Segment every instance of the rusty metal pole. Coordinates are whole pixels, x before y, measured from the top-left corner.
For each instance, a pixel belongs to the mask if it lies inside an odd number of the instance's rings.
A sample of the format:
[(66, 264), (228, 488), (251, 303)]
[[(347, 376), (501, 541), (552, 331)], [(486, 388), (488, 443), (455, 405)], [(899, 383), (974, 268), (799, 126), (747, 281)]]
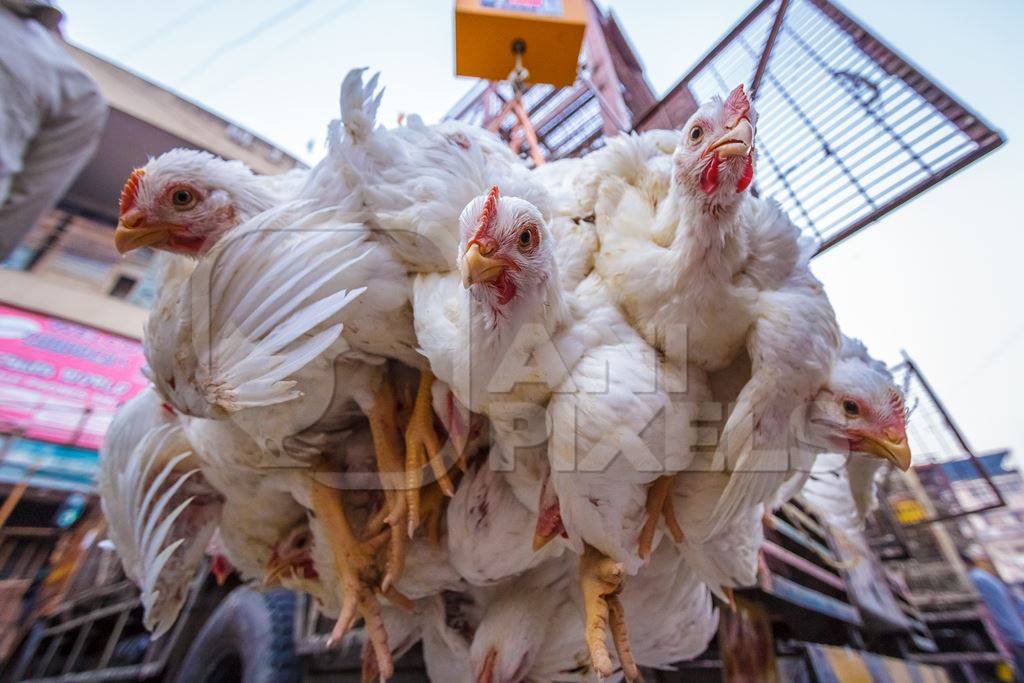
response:
[(779, 33), (783, 23), (785, 13), (788, 8), (789, 0), (781, 0), (779, 7), (776, 13), (772, 27), (767, 37), (757, 66), (750, 87), (750, 100), (755, 99), (765, 72)]
[(996, 504), (986, 507), (987, 510), (1006, 506), (1006, 501), (989, 474), (978, 460), (974, 451), (942, 402), (918, 367), (905, 351), (901, 351), (904, 361), (909, 369), (918, 379), (924, 391), (937, 408), (947, 426), (974, 465), (979, 474), (996, 496)]

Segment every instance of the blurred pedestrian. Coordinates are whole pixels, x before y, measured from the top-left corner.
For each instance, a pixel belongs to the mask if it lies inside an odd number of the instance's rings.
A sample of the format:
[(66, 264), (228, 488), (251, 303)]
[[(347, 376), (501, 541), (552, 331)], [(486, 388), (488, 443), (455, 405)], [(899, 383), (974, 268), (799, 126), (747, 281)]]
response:
[(967, 566), (969, 576), (982, 599), (1006, 646), (1011, 650), (1017, 675), (1017, 680), (1024, 680), (1024, 620), (1018, 608), (1018, 604), (1011, 593), (1009, 587), (997, 576), (996, 571), (989, 559), (980, 553), (975, 552), (971, 554), (961, 553), (961, 558)]
[(54, 3), (46, 0), (0, 0), (0, 262), (5, 259), (39, 218), (56, 204), (94, 153), (106, 119), (106, 104), (96, 84), (64, 48), (58, 29), (63, 16)]

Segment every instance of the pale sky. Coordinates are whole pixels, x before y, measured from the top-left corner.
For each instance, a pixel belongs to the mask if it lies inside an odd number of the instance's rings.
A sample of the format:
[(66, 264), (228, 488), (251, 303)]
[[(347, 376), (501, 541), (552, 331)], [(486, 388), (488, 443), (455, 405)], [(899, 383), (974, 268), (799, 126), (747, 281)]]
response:
[[(1003, 132), (1009, 144), (819, 258), (814, 268), (825, 284), (845, 332), (863, 339), (874, 355), (893, 363), (904, 348), (915, 358), (978, 452), (1008, 446), (1024, 454), (1024, 411), (1016, 402), (1016, 387), (1024, 385), (1024, 260), (1024, 221), (1020, 218), (1024, 160), (1024, 94), (1018, 69), (1024, 64), (1024, 3), (1020, 0), (976, 0), (972, 3), (931, 0), (849, 0), (844, 7)], [(452, 2), (448, 0), (208, 0), (174, 3), (132, 0), (63, 0), (69, 39), (180, 92), (310, 161), (307, 144), (322, 141), (326, 122), (336, 114), (338, 86), (346, 70), (357, 65), (379, 70), (387, 87), (381, 118), (390, 125), (400, 112), (418, 112), (429, 122), (439, 119), (473, 83), (453, 75)], [(609, 0), (645, 65), (655, 91), (663, 93), (752, 6), (752, 0)]]

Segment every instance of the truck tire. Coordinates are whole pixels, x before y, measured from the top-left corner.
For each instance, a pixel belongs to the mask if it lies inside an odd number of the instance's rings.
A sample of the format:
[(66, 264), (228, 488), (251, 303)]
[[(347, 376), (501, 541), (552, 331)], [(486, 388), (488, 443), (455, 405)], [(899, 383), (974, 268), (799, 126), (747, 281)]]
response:
[(296, 599), (294, 593), (284, 590), (276, 590), (261, 594), (249, 588), (241, 587), (236, 589), (217, 607), (190, 646), (177, 676), (178, 683), (298, 683), (301, 678), (299, 662), (294, 650), (294, 622)]

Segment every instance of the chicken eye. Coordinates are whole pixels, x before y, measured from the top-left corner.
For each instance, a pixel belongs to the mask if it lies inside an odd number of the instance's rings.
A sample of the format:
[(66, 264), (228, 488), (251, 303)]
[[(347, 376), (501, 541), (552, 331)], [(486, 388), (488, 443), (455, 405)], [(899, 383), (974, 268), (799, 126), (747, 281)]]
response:
[(694, 142), (698, 141), (703, 137), (704, 131), (699, 125), (694, 125), (691, 129), (689, 133), (689, 138)]
[(860, 408), (857, 402), (850, 399), (843, 400), (843, 409), (847, 415), (853, 417), (858, 416), (860, 412)]
[(195, 194), (187, 188), (176, 188), (171, 195), (171, 200), (172, 204), (176, 209), (185, 210), (192, 208), (197, 202)]
[(523, 228), (520, 232), (517, 239), (520, 251), (526, 252), (535, 248), (537, 239), (536, 230), (536, 226), (531, 224)]

